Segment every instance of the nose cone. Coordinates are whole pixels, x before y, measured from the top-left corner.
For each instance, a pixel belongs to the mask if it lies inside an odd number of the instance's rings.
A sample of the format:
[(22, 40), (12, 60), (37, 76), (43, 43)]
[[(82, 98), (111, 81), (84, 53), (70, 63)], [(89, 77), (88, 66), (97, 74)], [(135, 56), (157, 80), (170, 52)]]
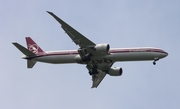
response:
[(161, 49), (154, 49), (155, 54), (156, 52), (155, 58), (156, 58), (160, 59), (165, 57), (168, 56), (168, 53)]
[(162, 55), (163, 59), (164, 57), (168, 56), (168, 53), (164, 51), (163, 50)]

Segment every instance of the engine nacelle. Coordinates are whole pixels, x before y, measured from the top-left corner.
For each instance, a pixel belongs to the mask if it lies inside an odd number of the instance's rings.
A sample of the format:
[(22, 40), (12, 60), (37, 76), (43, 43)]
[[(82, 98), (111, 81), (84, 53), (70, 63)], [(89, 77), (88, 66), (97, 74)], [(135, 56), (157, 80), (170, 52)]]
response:
[(122, 68), (118, 67), (113, 67), (115, 68), (110, 68), (108, 72), (109, 75), (112, 76), (121, 76), (123, 72)]
[(93, 48), (98, 52), (107, 52), (108, 53), (110, 48), (109, 44), (98, 44)]

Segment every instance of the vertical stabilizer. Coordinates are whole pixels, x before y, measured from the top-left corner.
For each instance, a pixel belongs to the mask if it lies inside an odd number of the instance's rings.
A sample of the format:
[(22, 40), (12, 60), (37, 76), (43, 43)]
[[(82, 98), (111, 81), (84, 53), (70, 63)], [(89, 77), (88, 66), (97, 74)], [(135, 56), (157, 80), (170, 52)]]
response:
[(26, 37), (26, 41), (28, 49), (28, 50), (37, 55), (39, 54), (43, 54), (45, 52), (33, 41), (30, 37)]

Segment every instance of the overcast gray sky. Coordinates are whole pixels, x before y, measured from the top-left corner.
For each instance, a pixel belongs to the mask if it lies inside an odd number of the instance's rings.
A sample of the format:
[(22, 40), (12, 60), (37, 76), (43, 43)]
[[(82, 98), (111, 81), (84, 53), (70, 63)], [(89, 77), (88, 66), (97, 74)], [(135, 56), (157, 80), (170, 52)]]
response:
[[(84, 0), (53, 0), (49, 1), (43, 0), (33, 0), (29, 1), (19, 0), (12, 1), (8, 0), (1, 0), (0, 7), (0, 45), (1, 49), (0, 72), (0, 108), (3, 109), (62, 109), (97, 109), (156, 109), (180, 109), (180, 60), (179, 56), (180, 52), (180, 0), (93, 0), (86, 1)], [(169, 53), (168, 57), (158, 61), (156, 66), (153, 65), (151, 61), (135, 62), (119, 62), (114, 64), (113, 66), (122, 67), (124, 71), (122, 76), (116, 77), (106, 76), (97, 89), (91, 89), (91, 79), (85, 66), (76, 64), (55, 65), (42, 63), (37, 63), (33, 69), (27, 69), (25, 60), (21, 59), (22, 53), (15, 48), (11, 43), (16, 41), (26, 47), (25, 39), (26, 35), (32, 37), (41, 47), (44, 51), (54, 50), (79, 49), (64, 32), (56, 20), (46, 13), (46, 11), (51, 11), (95, 43), (109, 43), (111, 47), (155, 47), (163, 49)]]

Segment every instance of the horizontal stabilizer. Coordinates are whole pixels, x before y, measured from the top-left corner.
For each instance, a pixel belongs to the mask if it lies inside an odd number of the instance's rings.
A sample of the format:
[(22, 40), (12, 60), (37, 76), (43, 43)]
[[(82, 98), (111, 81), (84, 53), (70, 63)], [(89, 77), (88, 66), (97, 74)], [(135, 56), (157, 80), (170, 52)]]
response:
[(32, 68), (36, 63), (36, 61), (32, 60), (27, 60), (27, 68)]
[(34, 56), (36, 55), (21, 45), (15, 42), (11, 43), (18, 48), (24, 55), (29, 56)]

